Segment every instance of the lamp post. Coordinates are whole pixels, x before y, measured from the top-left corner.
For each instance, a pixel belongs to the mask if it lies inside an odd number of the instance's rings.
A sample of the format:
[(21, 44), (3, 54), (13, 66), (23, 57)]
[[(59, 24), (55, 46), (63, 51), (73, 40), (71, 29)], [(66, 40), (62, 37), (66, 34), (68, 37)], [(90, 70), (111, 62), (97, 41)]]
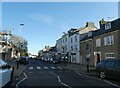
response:
[(63, 52), (62, 58), (64, 59), (65, 66), (67, 66), (66, 62), (67, 58), (67, 57), (64, 53), (64, 46), (62, 46)]
[(22, 36), (22, 31), (24, 24), (25, 23), (21, 23), (20, 26), (20, 36)]

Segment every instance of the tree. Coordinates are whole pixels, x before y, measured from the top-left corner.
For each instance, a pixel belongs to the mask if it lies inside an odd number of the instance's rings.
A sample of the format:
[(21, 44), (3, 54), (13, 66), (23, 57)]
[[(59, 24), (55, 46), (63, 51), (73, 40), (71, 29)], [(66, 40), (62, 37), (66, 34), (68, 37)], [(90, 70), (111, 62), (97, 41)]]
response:
[(27, 48), (28, 44), (27, 39), (26, 41), (23, 37), (19, 36), (13, 35), (12, 34), (11, 41), (12, 46), (16, 47), (18, 49), (22, 56), (23, 56), (25, 55), (25, 57), (28, 50), (28, 46)]

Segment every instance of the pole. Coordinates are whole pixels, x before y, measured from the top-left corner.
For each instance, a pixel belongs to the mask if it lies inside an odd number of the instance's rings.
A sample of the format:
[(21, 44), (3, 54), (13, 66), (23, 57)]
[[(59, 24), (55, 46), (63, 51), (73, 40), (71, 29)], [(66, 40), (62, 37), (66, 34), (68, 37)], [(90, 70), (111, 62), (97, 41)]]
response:
[(20, 25), (20, 36), (22, 36), (22, 31), (24, 24), (22, 22)]

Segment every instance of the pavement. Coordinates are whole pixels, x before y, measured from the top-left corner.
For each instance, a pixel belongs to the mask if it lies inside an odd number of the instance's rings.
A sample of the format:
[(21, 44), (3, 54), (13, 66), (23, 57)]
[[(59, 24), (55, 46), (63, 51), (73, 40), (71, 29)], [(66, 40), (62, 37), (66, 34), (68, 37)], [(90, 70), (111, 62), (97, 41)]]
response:
[(65, 68), (70, 69), (83, 74), (93, 76), (98, 76), (98, 75), (95, 70), (95, 67), (91, 66), (89, 66), (89, 72), (87, 71), (87, 67), (88, 66), (79, 64), (73, 63), (66, 63), (66, 65), (65, 67), (65, 63), (61, 63), (59, 64)]
[(19, 66), (17, 70), (17, 65), (16, 61), (12, 60), (8, 60), (6, 61), (10, 66), (14, 67), (14, 70), (13, 77), (17, 77), (20, 76), (25, 69), (27, 65), (19, 64)]

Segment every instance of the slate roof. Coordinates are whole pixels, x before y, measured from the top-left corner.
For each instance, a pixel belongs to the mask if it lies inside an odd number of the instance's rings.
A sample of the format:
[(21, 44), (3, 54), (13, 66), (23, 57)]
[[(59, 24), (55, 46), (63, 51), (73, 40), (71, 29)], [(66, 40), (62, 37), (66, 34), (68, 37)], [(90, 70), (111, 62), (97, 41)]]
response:
[(85, 38), (80, 41), (82, 41), (92, 38), (96, 36), (100, 35), (111, 32), (118, 30), (120, 30), (120, 18), (119, 18), (115, 20), (110, 22), (111, 24), (111, 28), (106, 30), (105, 29), (105, 24), (102, 25), (102, 28), (95, 31), (92, 31), (92, 36), (87, 37), (89, 36), (87, 36), (83, 37)]

